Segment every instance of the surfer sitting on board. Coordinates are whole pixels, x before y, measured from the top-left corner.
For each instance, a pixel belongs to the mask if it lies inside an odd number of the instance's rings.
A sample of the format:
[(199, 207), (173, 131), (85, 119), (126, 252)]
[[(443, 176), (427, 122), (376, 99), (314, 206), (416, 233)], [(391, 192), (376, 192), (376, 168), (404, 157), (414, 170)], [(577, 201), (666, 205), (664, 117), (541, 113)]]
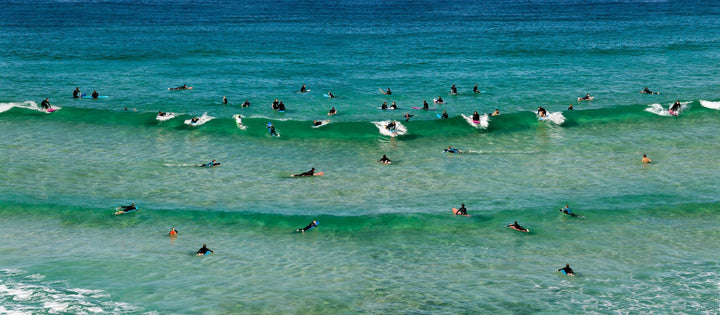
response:
[(333, 115), (337, 113), (336, 109), (333, 107), (329, 110), (328, 115)]
[(245, 107), (249, 107), (250, 105), (250, 104), (249, 100), (245, 100), (245, 102), (240, 106)]
[(480, 120), (480, 116), (478, 112), (476, 111), (475, 110), (472, 116), (472, 120), (475, 122), (479, 121)]
[(50, 109), (51, 107), (50, 103), (49, 102), (49, 98), (47, 98), (41, 102), (41, 107), (44, 109)]
[(390, 109), (394, 109), (393, 110), (397, 109), (396, 101), (395, 103), (394, 100), (390, 106)]
[(384, 164), (390, 164), (391, 162), (391, 161), (384, 153), (380, 160), (378, 161)]
[(547, 115), (547, 113), (545, 109), (539, 106), (537, 111), (537, 115), (540, 117), (546, 117)]
[(307, 92), (306, 86), (307, 85), (303, 84), (300, 90), (300, 93), (303, 93)]
[(569, 264), (565, 264), (567, 265), (563, 268), (558, 269), (558, 272), (562, 272), (567, 275), (573, 276), (574, 274), (574, 272), (572, 268), (570, 268)]
[(80, 87), (76, 87), (76, 88), (73, 92), (73, 98), (80, 98), (81, 94), (79, 88)]
[(427, 100), (423, 100), (423, 105), (422, 109), (424, 110), (428, 110), (429, 108), (429, 106), (427, 102), (425, 101)]
[(381, 109), (383, 110), (387, 110), (388, 108), (387, 102), (383, 102), (382, 106), (381, 104)]
[(386, 95), (392, 95), (392, 93), (390, 89), (391, 88), (387, 88), (387, 89), (388, 90), (384, 91), (381, 89), (380, 88), (381, 93), (385, 94)]
[(647, 158), (646, 154), (643, 154), (643, 158), (642, 158), (641, 162), (645, 164), (651, 163), (652, 161), (651, 159)]
[(473, 92), (476, 93), (481, 93), (478, 88), (478, 84), (475, 84), (473, 88)]
[(670, 107), (669, 111), (672, 113), (677, 113), (681, 106), (680, 101), (678, 100)]
[(273, 102), (271, 106), (271, 107), (273, 110), (277, 110), (278, 108), (278, 106), (279, 102), (277, 98), (273, 101)]
[(97, 99), (99, 95), (98, 91), (97, 93), (96, 90), (93, 90), (93, 94), (92, 92), (91, 96), (93, 99)]
[(440, 118), (443, 119), (448, 119), (448, 115), (446, 111), (447, 110), (443, 110), (443, 112)]
[(215, 252), (213, 251), (208, 248), (207, 248), (206, 244), (203, 244), (202, 248), (201, 248), (197, 251), (197, 255), (199, 256), (204, 255), (208, 252), (213, 253)]
[(463, 202), (461, 205), (461, 206), (456, 213), (456, 215), (467, 215), (467, 210)]
[(137, 210), (137, 209), (134, 203), (130, 204), (132, 205), (126, 206), (122, 206), (120, 207), (123, 212), (128, 212), (133, 210)]
[(305, 227), (301, 229), (297, 229), (296, 231), (300, 232), (304, 232), (314, 227), (316, 227), (318, 226), (318, 222), (314, 220), (311, 223)]
[(575, 217), (579, 216), (578, 215), (574, 213), (572, 213), (569, 207), (570, 206), (566, 204), (565, 207), (560, 209), (560, 212), (562, 212), (568, 215)]
[(314, 167), (309, 170), (309, 171), (298, 174), (292, 175), (292, 177), (299, 177), (310, 176), (314, 176), (315, 169)]
[(226, 96), (223, 96), (222, 102), (224, 103), (222, 104), (227, 104), (228, 102)]
[(284, 112), (286, 109), (284, 104), (281, 100), (277, 106), (277, 110), (280, 112)]
[(443, 98), (442, 100), (441, 96), (437, 96), (439, 97), (433, 102), (441, 104), (444, 103)]
[(175, 236), (179, 233), (178, 232), (174, 227), (171, 227), (171, 229), (169, 233), (169, 236)]
[(454, 83), (451, 87), (451, 93), (452, 95), (456, 95), (458, 94), (457, 89)]

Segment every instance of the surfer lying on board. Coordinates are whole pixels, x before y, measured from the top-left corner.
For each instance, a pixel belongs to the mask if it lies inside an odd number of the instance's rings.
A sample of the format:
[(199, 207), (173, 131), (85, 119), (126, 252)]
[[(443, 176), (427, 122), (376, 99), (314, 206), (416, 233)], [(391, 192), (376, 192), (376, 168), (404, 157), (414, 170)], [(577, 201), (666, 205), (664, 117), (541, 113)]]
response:
[(521, 226), (515, 220), (513, 224), (509, 224), (508, 227), (510, 227), (520, 231), (528, 231), (527, 229)]
[(442, 150), (446, 153), (461, 153), (461, 151), (459, 149), (453, 148), (450, 146), (447, 147), (449, 148)]
[(309, 170), (309, 171), (298, 174), (292, 175), (294, 177), (314, 176), (315, 169), (314, 167)]
[(537, 115), (540, 117), (546, 117), (547, 115), (547, 113), (545, 109), (539, 106), (537, 111)]
[(323, 121), (315, 120), (313, 120), (313, 125), (315, 126), (319, 126), (323, 124)]
[(209, 167), (218, 166), (221, 164), (215, 161), (217, 160), (213, 159), (212, 161), (206, 164), (202, 164), (198, 166), (203, 167)]
[(133, 210), (137, 210), (137, 209), (134, 203), (130, 204), (132, 205), (126, 206), (122, 206), (120, 207), (123, 212), (128, 212)]
[(390, 164), (391, 162), (391, 161), (384, 153), (380, 160), (378, 161), (384, 164)]
[(641, 93), (646, 94), (658, 94), (658, 92), (654, 92), (648, 89), (647, 85), (641, 92)]
[(500, 109), (496, 109), (491, 115), (491, 116), (495, 116), (500, 115), (499, 110)]
[(566, 274), (567, 275), (574, 276), (574, 272), (572, 268), (570, 268), (569, 264), (565, 264), (567, 265), (563, 268), (558, 269), (558, 272), (562, 272)]
[(202, 248), (200, 248), (197, 252), (197, 256), (204, 255), (208, 252), (213, 253), (215, 252), (213, 251), (208, 248), (207, 248), (206, 244), (203, 244)]
[(327, 96), (328, 94), (328, 98), (334, 98), (337, 97), (333, 95), (332, 92), (328, 91)]
[(568, 215), (575, 217), (579, 216), (578, 215), (574, 213), (573, 214), (568, 205), (566, 203), (565, 207), (560, 209), (560, 212), (562, 212)]
[(50, 103), (49, 102), (49, 98), (47, 98), (41, 102), (41, 105), (42, 109), (50, 109), (51, 107)]
[(297, 229), (296, 231), (300, 232), (304, 232), (314, 227), (316, 227), (318, 226), (318, 222), (314, 220), (311, 223), (305, 227), (301, 229)]
[(192, 89), (192, 87), (188, 87), (185, 83), (183, 86), (181, 86), (173, 88), (168, 88), (168, 90), (179, 90)]
[(651, 159), (647, 158), (646, 154), (643, 154), (643, 158), (642, 158), (641, 162), (645, 164), (651, 163), (652, 161)]
[(467, 210), (464, 204), (465, 203), (462, 203), (460, 208), (458, 210), (456, 214), (457, 215), (467, 215)]
[(591, 94), (586, 94), (586, 96), (585, 96), (577, 99), (580, 100), (589, 100), (594, 99), (589, 95)]

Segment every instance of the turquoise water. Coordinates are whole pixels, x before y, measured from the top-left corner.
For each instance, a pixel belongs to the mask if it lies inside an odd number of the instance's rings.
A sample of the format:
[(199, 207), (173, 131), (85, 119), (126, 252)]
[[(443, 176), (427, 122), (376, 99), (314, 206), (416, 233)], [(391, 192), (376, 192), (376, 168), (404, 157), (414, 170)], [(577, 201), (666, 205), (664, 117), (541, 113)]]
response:
[[(161, 314), (296, 313), (304, 314), (373, 313), (719, 313), (718, 162), (718, 67), (712, 62), (720, 56), (719, 6), (695, 1), (655, 2), (605, 1), (361, 2), (242, 2), (10, 1), (0, 11), (0, 172), (5, 175), (0, 185), (0, 313), (157, 313)], [(392, 137), (382, 134), (374, 122), (401, 121), (408, 133)], [(462, 116), (497, 110), (501, 116), (483, 116), (484, 126), (470, 126)], [(75, 87), (88, 94), (96, 89), (105, 99), (71, 99)], [(135, 202), (140, 211), (115, 217), (115, 207)], [(449, 210), (465, 202), (471, 217), (454, 217)], [(215, 118), (197, 127), (183, 121), (204, 114)], [(678, 99), (684, 105), (679, 117), (669, 115), (666, 108)], [(309, 178), (289, 178), (313, 167), (325, 175)], [(37, 106), (47, 96), (58, 111), (47, 114)], [(276, 97), (289, 107), (284, 114), (269, 109)], [(578, 275), (567, 278), (556, 271), (568, 262)], [(504, 227), (516, 220), (531, 231), (522, 234)], [(557, 211), (566, 204), (585, 218), (572, 218)], [(540, 105), (550, 112), (550, 120), (539, 121), (534, 113)], [(193, 254), (205, 243), (216, 253), (202, 258)], [(168, 122), (155, 120), (159, 110), (178, 114)], [(293, 232), (316, 219), (320, 226), (303, 234)], [(400, 109), (382, 112), (381, 103), (395, 101)], [(272, 121), (281, 137), (270, 137), (265, 125)], [(232, 115), (241, 113), (246, 130), (238, 129)], [(195, 167), (214, 159), (223, 164), (213, 168)], [(312, 120), (329, 119), (330, 124), (313, 129)], [(389, 166), (376, 162), (384, 154), (394, 161)], [(177, 239), (166, 236), (172, 226), (180, 230)], [(461, 149), (463, 154), (442, 153), (449, 146)], [(660, 95), (638, 94), (645, 85)], [(413, 110), (427, 100), (432, 111)], [(646, 166), (639, 162), (644, 153), (654, 161)], [(167, 91), (185, 83), (193, 90)], [(460, 95), (449, 95), (450, 85), (457, 84)], [(445, 120), (435, 117), (445, 109), (451, 118)], [(594, 101), (576, 101), (590, 92)], [(330, 91), (339, 97), (330, 100), (322, 95)], [(311, 92), (296, 93), (304, 83)], [(446, 104), (431, 103), (440, 95)], [(340, 113), (326, 116), (331, 106)], [(475, 83), (483, 93), (471, 93)], [(379, 93), (391, 87), (393, 95)], [(405, 123), (403, 114), (415, 114)], [(239, 106), (247, 98), (250, 108)]]

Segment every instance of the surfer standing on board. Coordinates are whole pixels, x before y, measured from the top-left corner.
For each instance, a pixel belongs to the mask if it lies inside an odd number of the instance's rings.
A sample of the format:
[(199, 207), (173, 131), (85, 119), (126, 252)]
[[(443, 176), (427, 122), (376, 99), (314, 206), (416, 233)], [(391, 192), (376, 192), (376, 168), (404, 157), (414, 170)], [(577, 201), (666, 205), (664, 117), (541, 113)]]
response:
[(675, 113), (680, 109), (681, 105), (679, 100), (678, 100), (670, 107), (669, 111)]

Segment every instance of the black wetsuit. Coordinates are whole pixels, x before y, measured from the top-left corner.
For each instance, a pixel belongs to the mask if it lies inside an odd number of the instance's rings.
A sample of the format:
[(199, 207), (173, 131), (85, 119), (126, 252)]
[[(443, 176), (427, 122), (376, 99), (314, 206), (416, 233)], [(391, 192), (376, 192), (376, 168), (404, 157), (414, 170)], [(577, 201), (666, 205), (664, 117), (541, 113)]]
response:
[(249, 107), (250, 105), (250, 103), (247, 99), (242, 105), (242, 107)]
[(388, 163), (392, 161), (384, 155), (383, 156), (379, 161), (382, 163)]
[(278, 109), (278, 105), (279, 105), (278, 101), (274, 101), (272, 104), (272, 108), (273, 110), (277, 110)]
[(122, 206), (122, 210), (125, 212), (128, 212), (133, 210), (137, 210), (137, 208), (135, 206), (131, 205), (129, 206)]
[(390, 130), (395, 128), (396, 126), (397, 125), (393, 122), (389, 123), (387, 126), (386, 124), (386, 129)]
[(316, 121), (312, 124), (315, 126), (323, 125), (322, 124), (323, 122), (321, 121)]
[(44, 109), (46, 109), (50, 108), (50, 105), (48, 100), (43, 100), (41, 103), (41, 107)]
[(197, 254), (201, 254), (203, 255), (207, 253), (208, 251), (212, 253), (214, 252), (205, 246), (205, 245), (197, 251)]
[(472, 120), (475, 121), (479, 121), (480, 119), (480, 115), (478, 113), (474, 113), (472, 117)]
[(301, 93), (305, 93), (307, 91), (305, 86), (302, 86), (300, 90)]
[(300, 230), (303, 231), (303, 232), (308, 230), (312, 228), (312, 227), (316, 227), (317, 225), (314, 221), (312, 222), (304, 228)]
[(78, 98), (80, 97), (79, 93), (80, 95), (80, 91), (81, 90), (77, 89), (73, 91), (73, 98)]
[(448, 119), (448, 115), (445, 111), (441, 116), (442, 119)]
[(547, 115), (547, 113), (545, 109), (541, 107), (539, 107), (537, 113), (539, 116), (543, 117)]
[(675, 102), (670, 109), (672, 111), (677, 112), (677, 111), (681, 106), (682, 105), (678, 102)]
[(277, 135), (277, 132), (276, 134), (274, 125), (271, 125), (269, 128), (270, 135)]
[(429, 110), (429, 106), (427, 102), (425, 100), (423, 103), (423, 109), (427, 110), (428, 108)]
[(99, 95), (97, 92), (93, 92), (91, 96), (93, 97), (91, 98), (97, 99)]
[(454, 84), (451, 88), (451, 93), (453, 94), (457, 94), (457, 89)]
[(458, 210), (458, 214), (465, 215), (467, 214), (467, 209), (463, 206), (461, 206)]
[(284, 103), (280, 102), (277, 107), (277, 110), (280, 111), (285, 111), (286, 109)]

